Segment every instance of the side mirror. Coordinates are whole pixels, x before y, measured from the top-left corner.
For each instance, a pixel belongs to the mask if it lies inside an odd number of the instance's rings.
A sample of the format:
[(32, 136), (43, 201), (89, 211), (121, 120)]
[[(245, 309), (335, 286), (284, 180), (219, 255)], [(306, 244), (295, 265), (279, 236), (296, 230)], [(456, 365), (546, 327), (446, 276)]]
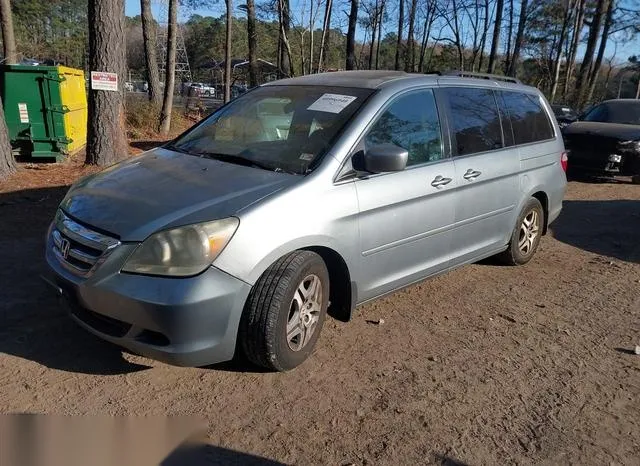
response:
[(378, 173), (402, 171), (406, 168), (408, 157), (408, 151), (394, 144), (388, 143), (373, 146), (358, 154), (353, 161), (354, 168), (359, 171), (365, 171), (371, 173)]

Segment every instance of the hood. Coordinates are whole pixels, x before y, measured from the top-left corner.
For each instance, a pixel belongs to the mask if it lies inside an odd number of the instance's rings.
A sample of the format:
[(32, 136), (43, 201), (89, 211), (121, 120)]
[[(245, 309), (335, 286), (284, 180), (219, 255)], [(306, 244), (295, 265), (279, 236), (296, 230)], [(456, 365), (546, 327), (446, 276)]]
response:
[(72, 217), (90, 226), (116, 235), (123, 241), (142, 241), (155, 231), (177, 226), (223, 218), (234, 215), (247, 206), (285, 187), (301, 181), (301, 176), (280, 173), (193, 156), (158, 148), (143, 155), (113, 166), (101, 172), (83, 179), (73, 186), (62, 201), (61, 208)]
[(578, 121), (564, 128), (563, 134), (567, 136), (587, 135), (594, 136), (600, 136), (609, 138), (613, 138), (621, 140), (636, 140), (640, 139), (640, 125), (633, 125), (609, 123), (596, 122)]

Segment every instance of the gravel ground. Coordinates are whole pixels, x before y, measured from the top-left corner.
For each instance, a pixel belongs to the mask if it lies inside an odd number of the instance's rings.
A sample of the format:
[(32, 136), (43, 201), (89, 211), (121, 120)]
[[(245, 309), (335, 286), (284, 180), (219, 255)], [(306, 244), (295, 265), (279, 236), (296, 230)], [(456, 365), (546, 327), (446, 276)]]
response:
[(43, 239), (47, 225), (69, 182), (85, 170), (71, 165), (27, 167), (0, 188), (0, 215), (3, 233), (0, 242), (0, 412), (53, 413), (75, 415), (195, 415), (207, 420), (207, 445), (198, 452), (202, 464), (568, 464), (640, 464), (640, 356), (632, 354), (634, 346), (640, 344), (640, 187), (624, 182), (570, 182), (563, 211), (532, 262), (522, 268), (502, 267), (488, 261), (456, 270), (359, 308), (350, 323), (327, 320), (315, 354), (304, 365), (286, 374), (262, 373), (240, 361), (206, 368), (177, 368), (125, 353), (85, 333), (66, 317), (54, 298), (37, 277), (43, 267)]

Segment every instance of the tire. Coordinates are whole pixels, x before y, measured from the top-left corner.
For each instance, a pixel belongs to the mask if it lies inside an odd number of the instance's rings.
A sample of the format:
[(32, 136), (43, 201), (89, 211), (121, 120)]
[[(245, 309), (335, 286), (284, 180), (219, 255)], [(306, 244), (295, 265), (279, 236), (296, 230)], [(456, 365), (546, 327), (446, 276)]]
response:
[[(530, 261), (534, 255), (539, 245), (546, 219), (545, 218), (543, 208), (539, 200), (535, 198), (531, 198), (526, 204), (519, 216), (511, 236), (507, 249), (496, 257), (507, 265), (523, 265)], [(537, 227), (535, 231), (535, 236), (529, 238), (525, 244), (520, 244), (526, 231), (530, 235), (534, 234), (534, 229), (528, 229), (525, 219), (532, 220), (535, 214)]]
[[(240, 325), (239, 337), (242, 350), (248, 360), (255, 364), (271, 370), (282, 371), (290, 370), (304, 362), (313, 351), (326, 316), (329, 297), (329, 276), (326, 265), (320, 256), (310, 251), (295, 251), (279, 259), (267, 269), (252, 288), (246, 303)], [(320, 284), (320, 293), (313, 293), (313, 284)], [(305, 300), (304, 295), (307, 291), (311, 299)]]

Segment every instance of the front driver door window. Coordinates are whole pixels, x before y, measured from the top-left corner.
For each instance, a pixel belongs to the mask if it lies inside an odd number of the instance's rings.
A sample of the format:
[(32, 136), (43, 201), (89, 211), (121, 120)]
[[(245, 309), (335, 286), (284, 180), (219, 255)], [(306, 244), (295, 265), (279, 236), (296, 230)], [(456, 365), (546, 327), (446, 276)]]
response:
[(433, 92), (429, 91), (421, 91), (399, 98), (389, 106), (369, 131), (365, 139), (366, 148), (375, 144), (392, 143), (407, 150), (409, 154), (407, 166), (417, 165), (440, 160), (442, 155), (441, 131), (436, 107)]

